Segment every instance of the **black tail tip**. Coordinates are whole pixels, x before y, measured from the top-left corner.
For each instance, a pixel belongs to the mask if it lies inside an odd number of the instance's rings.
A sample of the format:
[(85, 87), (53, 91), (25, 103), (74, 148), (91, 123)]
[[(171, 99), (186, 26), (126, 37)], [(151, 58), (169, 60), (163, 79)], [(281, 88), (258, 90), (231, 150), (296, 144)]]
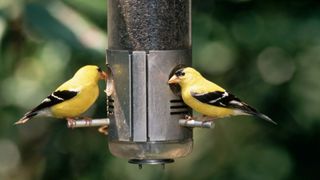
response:
[(257, 114), (258, 117), (267, 121), (274, 124), (275, 125), (279, 125), (277, 123), (267, 116), (261, 113)]

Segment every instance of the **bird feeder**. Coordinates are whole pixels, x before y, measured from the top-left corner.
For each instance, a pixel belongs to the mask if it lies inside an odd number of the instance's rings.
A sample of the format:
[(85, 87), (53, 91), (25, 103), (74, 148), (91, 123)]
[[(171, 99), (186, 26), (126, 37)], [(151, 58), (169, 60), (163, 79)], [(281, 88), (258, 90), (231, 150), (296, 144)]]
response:
[(190, 114), (190, 110), (179, 97), (174, 94), (167, 83), (171, 71), (179, 64), (191, 65), (191, 5), (190, 0), (144, 0), (140, 1), (134, 0), (130, 1), (124, 0), (108, 0), (108, 38), (107, 63), (113, 76), (114, 84), (113, 92), (108, 98), (108, 107), (110, 122), (108, 139), (109, 149), (113, 155), (120, 157), (129, 159), (129, 163), (144, 164), (161, 164), (173, 162), (173, 159), (188, 155), (192, 150), (193, 141), (192, 138), (192, 129), (180, 126), (179, 119), (183, 119), (185, 115)]
[[(185, 115), (192, 115), (191, 109), (183, 103), (182, 99), (173, 92), (180, 87), (169, 86), (167, 82), (172, 72), (181, 65), (190, 66), (192, 62), (191, 49), (191, 0), (108, 0), (108, 34), (107, 67), (108, 78), (106, 89), (108, 118), (104, 122), (109, 125), (108, 132), (108, 143), (109, 149), (114, 156), (128, 159), (130, 163), (139, 164), (139, 168), (144, 164), (162, 164), (174, 162), (174, 159), (186, 156), (192, 151), (193, 143), (193, 132), (192, 127), (211, 127), (211, 122), (203, 123), (196, 121), (185, 121)], [(98, 120), (96, 125), (101, 125), (102, 120)], [(83, 123), (79, 122), (79, 127), (84, 127)]]

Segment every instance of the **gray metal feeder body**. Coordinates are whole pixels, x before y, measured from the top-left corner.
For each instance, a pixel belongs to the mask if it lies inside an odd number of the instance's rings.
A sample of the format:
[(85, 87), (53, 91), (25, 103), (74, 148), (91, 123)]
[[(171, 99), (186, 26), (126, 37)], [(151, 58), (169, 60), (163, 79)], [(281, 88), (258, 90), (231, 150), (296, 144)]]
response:
[(140, 164), (148, 163), (153, 164), (172, 162), (174, 158), (178, 158), (188, 155), (192, 150), (193, 141), (191, 128), (179, 126), (179, 119), (183, 119), (187, 114), (191, 115), (191, 110), (182, 102), (181, 98), (174, 94), (167, 83), (169, 75), (178, 64), (191, 65), (191, 0), (108, 0), (108, 36), (107, 65), (113, 76), (107, 82), (107, 90), (111, 89), (107, 102), (107, 109), (110, 120), (108, 143), (110, 151), (114, 156), (130, 159), (130, 162)]

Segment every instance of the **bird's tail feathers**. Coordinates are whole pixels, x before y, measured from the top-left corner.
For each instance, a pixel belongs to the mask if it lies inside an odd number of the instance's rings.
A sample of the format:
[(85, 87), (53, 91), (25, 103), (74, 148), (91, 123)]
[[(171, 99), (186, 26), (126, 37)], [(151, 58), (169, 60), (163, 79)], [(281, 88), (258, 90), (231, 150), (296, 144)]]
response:
[(258, 112), (253, 114), (251, 114), (258, 117), (262, 119), (272, 123), (276, 125), (278, 124), (270, 118), (264, 114)]
[(272, 123), (276, 125), (277, 125), (277, 123), (267, 116), (266, 115), (259, 112), (255, 109), (252, 107), (244, 103), (242, 103), (241, 109), (243, 113), (250, 115), (252, 115), (260, 118), (267, 121)]
[(27, 121), (38, 114), (37, 112), (31, 112), (33, 111), (26, 113), (23, 117), (13, 124), (16, 124), (14, 125), (23, 124), (27, 122)]

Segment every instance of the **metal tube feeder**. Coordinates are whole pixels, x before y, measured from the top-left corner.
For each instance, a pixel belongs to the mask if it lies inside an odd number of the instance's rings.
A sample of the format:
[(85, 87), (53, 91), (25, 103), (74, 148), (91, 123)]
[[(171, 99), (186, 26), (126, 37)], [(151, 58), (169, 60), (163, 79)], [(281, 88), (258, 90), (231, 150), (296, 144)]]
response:
[(170, 87), (167, 83), (170, 74), (176, 66), (182, 64), (190, 66), (192, 62), (191, 57), (191, 0), (108, 0), (108, 34), (107, 67), (110, 75), (108, 79), (106, 88), (108, 117), (110, 120), (108, 140), (108, 145), (112, 154), (118, 157), (129, 159), (130, 163), (139, 164), (139, 168), (144, 164), (163, 164), (173, 162), (175, 158), (183, 157), (191, 153), (193, 145), (193, 133), (192, 128), (179, 125), (179, 120), (188, 115), (192, 115), (192, 111), (183, 103), (182, 99), (175, 95), (171, 89), (180, 87)]

